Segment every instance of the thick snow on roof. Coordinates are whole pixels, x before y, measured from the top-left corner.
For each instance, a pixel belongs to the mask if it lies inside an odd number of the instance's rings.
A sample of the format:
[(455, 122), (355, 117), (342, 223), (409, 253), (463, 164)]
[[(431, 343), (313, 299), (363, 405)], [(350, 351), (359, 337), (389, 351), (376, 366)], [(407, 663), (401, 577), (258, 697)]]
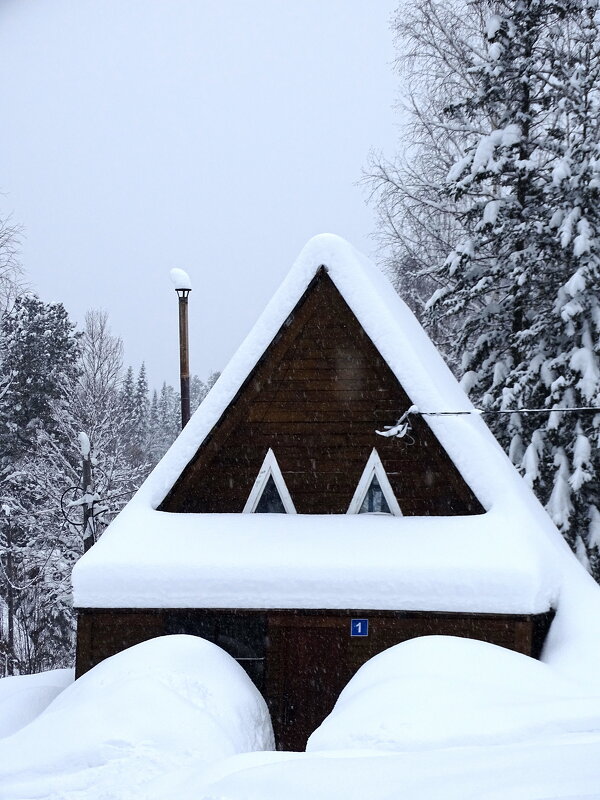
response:
[(322, 265), (409, 396), (420, 411), (472, 410), (473, 406), (412, 313), (373, 264), (338, 236), (326, 234), (310, 239), (270, 303), (183, 432), (135, 496), (94, 547), (78, 563), (73, 574), (75, 605), (81, 607), (254, 607), (388, 608), (493, 612), (540, 612), (556, 604), (566, 570), (596, 600), (595, 586), (571, 556), (566, 544), (479, 416), (424, 417), (486, 510), (486, 514), (469, 517), (294, 516), (238, 514), (233, 515), (171, 514), (155, 510), (230, 403)]
[(76, 604), (89, 607), (198, 607), (387, 609), (527, 613), (546, 611), (554, 601), (557, 576), (552, 560), (537, 552), (526, 529), (515, 525), (502, 532), (503, 518), (494, 526), (480, 517), (404, 518), (357, 515), (312, 516), (272, 514), (167, 514), (133, 506), (122, 512), (119, 529), (109, 531), (95, 546), (95, 560), (85, 559), (75, 572)]

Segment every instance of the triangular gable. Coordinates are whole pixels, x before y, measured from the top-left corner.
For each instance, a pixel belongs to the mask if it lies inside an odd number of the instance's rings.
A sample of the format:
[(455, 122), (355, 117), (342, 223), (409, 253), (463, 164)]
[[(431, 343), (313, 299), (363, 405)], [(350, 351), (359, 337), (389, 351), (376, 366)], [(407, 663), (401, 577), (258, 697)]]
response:
[(376, 447), (404, 515), (446, 515), (482, 513), (482, 507), (424, 420), (415, 418), (412, 435), (403, 440), (382, 438), (375, 433), (396, 420), (413, 402), (365, 331), (325, 268), (319, 268), (298, 302), (180, 476), (159, 510), (187, 513), (242, 512), (268, 447), (273, 449), (298, 513), (346, 513), (371, 452)]
[[(283, 368), (282, 348), (290, 346), (290, 329), (303, 303), (334, 304), (351, 345), (357, 341), (351, 331), (361, 330), (358, 341), (368, 341), (403, 393), (393, 422), (412, 404), (422, 411), (473, 411), (472, 405), (411, 312), (376, 268), (339, 237), (324, 235), (309, 241), (271, 302), (173, 446), (95, 546), (78, 563), (73, 573), (75, 606), (82, 608), (178, 607), (193, 608), (339, 608), (465, 611), (484, 613), (539, 613), (554, 605), (559, 592), (567, 612), (584, 601), (593, 606), (598, 589), (573, 558), (567, 544), (477, 413), (454, 416), (410, 416), (415, 445), (410, 452), (437, 446), (454, 467), (475, 503), (467, 513), (484, 506), (487, 513), (463, 517), (458, 507), (441, 516), (417, 519), (404, 503), (415, 500), (402, 484), (414, 474), (407, 457), (403, 473), (391, 468), (386, 442), (411, 448), (407, 439), (366, 441), (359, 463), (352, 467), (353, 485), (340, 512), (345, 514), (372, 448), (376, 446), (405, 516), (385, 520), (366, 515), (309, 517), (297, 502), (298, 513), (283, 520), (277, 515), (160, 513), (183, 487), (182, 477), (196, 466), (221, 427), (236, 432), (230, 413), (250, 386), (259, 392), (267, 379), (269, 357), (278, 353)], [(279, 446), (273, 448), (295, 503), (298, 497), (292, 478), (296, 466)], [(242, 510), (267, 448), (259, 454), (238, 509)], [(570, 659), (580, 669), (582, 648), (580, 638), (573, 636)], [(430, 460), (425, 482), (436, 482), (435, 458)], [(325, 342), (329, 335), (320, 322), (311, 330)], [(182, 499), (192, 501), (198, 483)], [(385, 419), (377, 426), (381, 430), (390, 422), (385, 408)], [(353, 574), (352, 582), (339, 581), (343, 574)], [(356, 426), (345, 424), (342, 439)], [(222, 463), (224, 476), (234, 460)], [(355, 570), (358, 552), (362, 569)]]
[[(412, 313), (398, 296), (391, 285), (371, 262), (340, 237), (330, 234), (322, 234), (311, 239), (303, 249), (284, 281), (189, 423), (136, 496), (134, 502), (160, 509), (177, 480), (239, 393), (261, 357), (272, 343), (320, 270), (324, 264), (330, 278), (397, 379), (408, 391), (414, 404), (420, 409), (470, 411), (473, 406)], [(425, 422), (435, 433), (467, 482), (474, 487), (483, 506), (490, 508), (498, 494), (496, 472), (481, 469), (491, 448), (501, 450), (482, 420), (464, 416), (455, 418), (450, 426), (445, 418), (427, 417)], [(511, 473), (510, 481), (515, 491), (515, 475)]]

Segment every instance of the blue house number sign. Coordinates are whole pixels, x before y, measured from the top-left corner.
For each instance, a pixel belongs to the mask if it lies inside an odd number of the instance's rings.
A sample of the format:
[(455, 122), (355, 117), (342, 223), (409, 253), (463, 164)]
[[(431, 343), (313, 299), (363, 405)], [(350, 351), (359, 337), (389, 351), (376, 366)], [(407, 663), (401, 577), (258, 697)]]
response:
[(351, 619), (351, 637), (364, 637), (368, 636), (369, 623), (368, 619)]

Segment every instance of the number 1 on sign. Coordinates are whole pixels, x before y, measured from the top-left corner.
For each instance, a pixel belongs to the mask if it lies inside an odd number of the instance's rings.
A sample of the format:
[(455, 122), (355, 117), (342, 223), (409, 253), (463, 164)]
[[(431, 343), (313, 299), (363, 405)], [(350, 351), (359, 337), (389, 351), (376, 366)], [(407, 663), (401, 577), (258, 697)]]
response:
[(368, 619), (351, 619), (351, 637), (364, 637), (368, 636), (369, 628)]

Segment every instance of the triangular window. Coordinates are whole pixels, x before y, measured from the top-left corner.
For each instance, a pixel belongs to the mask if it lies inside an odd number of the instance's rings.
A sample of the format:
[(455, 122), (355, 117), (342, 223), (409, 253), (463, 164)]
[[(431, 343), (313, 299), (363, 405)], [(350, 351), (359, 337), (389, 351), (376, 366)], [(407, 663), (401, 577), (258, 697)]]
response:
[(358, 513), (383, 513), (392, 514), (389, 506), (375, 474), (364, 498)]
[(276, 486), (272, 475), (269, 475), (265, 486), (254, 511), (256, 513), (286, 513), (284, 505)]
[(243, 513), (286, 513), (295, 514), (296, 511), (273, 451), (269, 448), (244, 508)]
[(347, 514), (364, 513), (402, 515), (399, 505), (395, 497), (389, 481), (377, 452), (373, 449), (348, 509)]

